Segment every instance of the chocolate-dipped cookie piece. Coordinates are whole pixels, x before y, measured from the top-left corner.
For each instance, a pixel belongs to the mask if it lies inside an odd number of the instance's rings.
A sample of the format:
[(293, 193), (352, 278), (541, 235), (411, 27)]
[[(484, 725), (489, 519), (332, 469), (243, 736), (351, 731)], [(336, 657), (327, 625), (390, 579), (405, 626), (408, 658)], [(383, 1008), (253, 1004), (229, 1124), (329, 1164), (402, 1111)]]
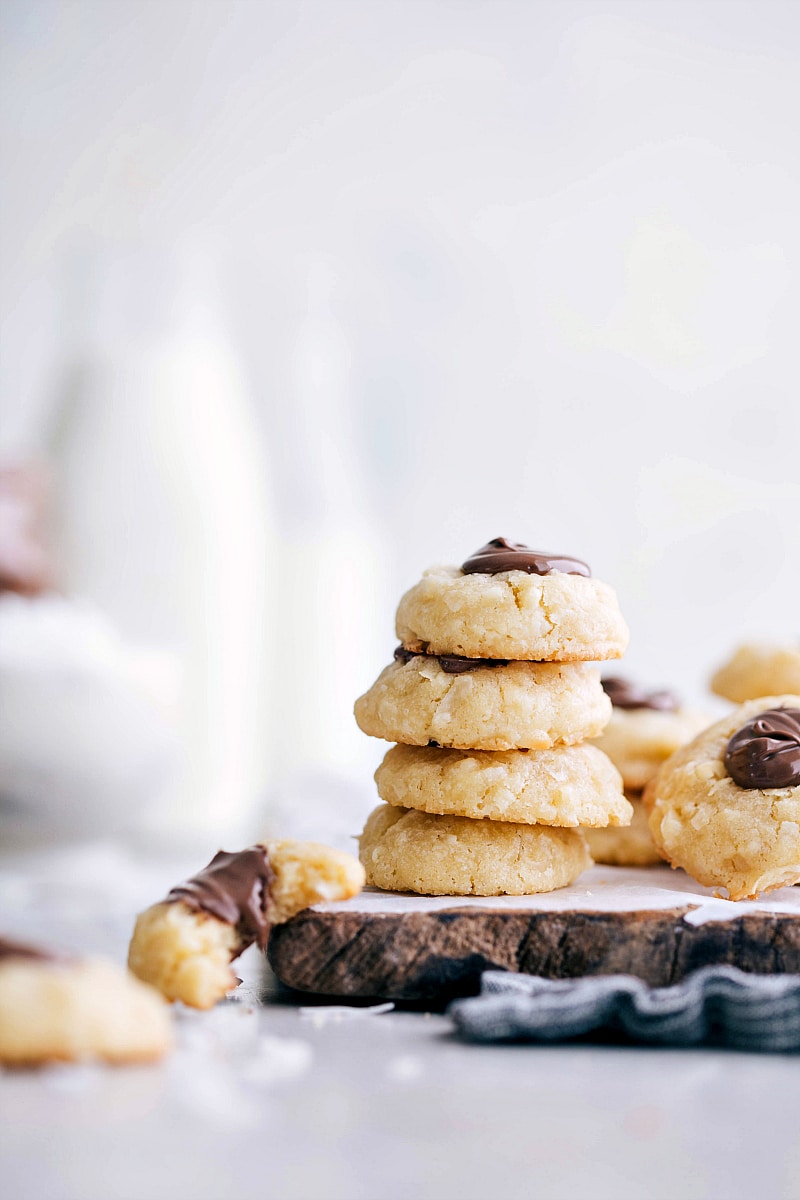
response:
[(172, 889), (165, 900), (153, 905), (138, 916), (129, 948), (128, 965), (135, 975), (156, 987), (170, 1001), (178, 1000), (197, 1008), (210, 1008), (240, 981), (229, 965), (254, 942), (264, 949), (272, 926), (288, 920), (304, 908), (322, 901), (346, 899), (360, 891), (365, 871), (353, 857), (334, 848), (315, 843), (281, 839), (255, 845), (237, 853), (219, 852), (201, 872)]
[(265, 845), (255, 845), (240, 852), (231, 853), (219, 851), (207, 866), (195, 876), (171, 889), (167, 897), (167, 903), (181, 902), (192, 910), (205, 912), (234, 927), (246, 947), (256, 941), (261, 949), (265, 949), (271, 924), (269, 913), (271, 899), (270, 890), (275, 875)]
[(143, 1062), (161, 1058), (171, 1046), (172, 1037), (166, 1008), (161, 997), (114, 963), (98, 958), (79, 957), (0, 935), (0, 1064), (29, 1067), (53, 1061)]

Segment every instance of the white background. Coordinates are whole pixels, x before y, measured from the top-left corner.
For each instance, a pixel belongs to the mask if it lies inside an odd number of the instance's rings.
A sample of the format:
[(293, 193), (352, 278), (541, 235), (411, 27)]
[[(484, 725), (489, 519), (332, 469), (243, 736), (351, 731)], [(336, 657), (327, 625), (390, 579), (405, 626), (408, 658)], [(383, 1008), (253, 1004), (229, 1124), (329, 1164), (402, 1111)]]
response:
[[(453, 3), (436, 0), (285, 3), (251, 0), (104, 0), (80, 3), (2, 0), (2, 449), (9, 454), (52, 452), (63, 372), (93, 344), (117, 344), (126, 321), (100, 286), (87, 301), (85, 279), (134, 273), (156, 312), (187, 262), (202, 260), (236, 370), (237, 406), (258, 461), (251, 470), (271, 548), (263, 581), (269, 636), (257, 678), (265, 709), (260, 787), (296, 787), (307, 769), (369, 791), (368, 769), (383, 752), (355, 729), (349, 707), (391, 655), (393, 604), (427, 564), (456, 561), (497, 534), (581, 557), (616, 588), (633, 633), (626, 672), (702, 701), (709, 673), (743, 635), (798, 635), (800, 493), (797, 361), (800, 176), (798, 146), (800, 4), (745, 1)], [(132, 637), (148, 584), (119, 580), (118, 530), (106, 528), (101, 571), (73, 566), (70, 585), (102, 602)], [(155, 535), (160, 516), (137, 502), (142, 540)], [(92, 482), (92, 509), (114, 512), (111, 494)]]

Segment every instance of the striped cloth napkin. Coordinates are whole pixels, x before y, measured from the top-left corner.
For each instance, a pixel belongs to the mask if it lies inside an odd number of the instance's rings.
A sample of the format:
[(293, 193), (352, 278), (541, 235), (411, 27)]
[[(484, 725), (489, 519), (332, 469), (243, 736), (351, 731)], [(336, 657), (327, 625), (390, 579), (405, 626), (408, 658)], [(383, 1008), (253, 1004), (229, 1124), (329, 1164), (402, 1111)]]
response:
[(586, 976), (564, 981), (497, 971), (484, 972), (480, 996), (451, 1003), (448, 1012), (463, 1038), (481, 1042), (510, 1041), (554, 1042), (602, 1031), (638, 1042), (682, 1046), (715, 1045), (747, 1050), (779, 1053), (800, 1051), (800, 975), (754, 975), (724, 964), (700, 968), (675, 985), (657, 989), (632, 976)]

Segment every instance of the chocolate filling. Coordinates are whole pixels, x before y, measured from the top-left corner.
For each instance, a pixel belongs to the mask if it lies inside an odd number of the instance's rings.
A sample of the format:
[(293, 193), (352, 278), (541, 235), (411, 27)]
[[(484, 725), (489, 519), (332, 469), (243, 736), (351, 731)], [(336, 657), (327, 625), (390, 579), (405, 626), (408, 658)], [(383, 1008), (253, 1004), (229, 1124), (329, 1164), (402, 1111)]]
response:
[(730, 738), (724, 757), (724, 766), (736, 785), (747, 788), (768, 787), (794, 787), (800, 783), (800, 708), (769, 708), (750, 719)]
[(574, 574), (589, 577), (591, 572), (587, 564), (572, 557), (533, 550), (524, 544), (511, 542), (504, 538), (500, 537), (492, 540), (471, 555), (462, 565), (463, 574), (479, 573), (492, 575), (508, 571), (521, 571), (542, 576), (555, 572)]
[(626, 710), (645, 709), (669, 712), (676, 712), (680, 706), (677, 698), (667, 690), (648, 691), (623, 677), (613, 676), (601, 679), (602, 687), (611, 700), (613, 707)]
[(800, 784), (800, 708), (772, 708), (754, 716), (731, 737), (724, 755), (724, 763), (729, 775), (738, 786), (747, 789), (766, 789), (792, 787)]
[(244, 944), (243, 949), (255, 942), (264, 950), (267, 942), (271, 924), (269, 913), (271, 902), (271, 888), (275, 878), (265, 846), (255, 845), (238, 853), (218, 852), (207, 866), (195, 876), (171, 889), (166, 899), (168, 903), (180, 902), (195, 910), (207, 913), (235, 927)]
[(490, 659), (475, 659), (454, 655), (429, 655), (424, 652), (410, 650), (401, 644), (394, 651), (394, 659), (405, 664), (417, 657), (436, 660), (445, 672), (451, 674), (459, 674), (483, 667), (490, 668), (507, 666), (510, 660)]

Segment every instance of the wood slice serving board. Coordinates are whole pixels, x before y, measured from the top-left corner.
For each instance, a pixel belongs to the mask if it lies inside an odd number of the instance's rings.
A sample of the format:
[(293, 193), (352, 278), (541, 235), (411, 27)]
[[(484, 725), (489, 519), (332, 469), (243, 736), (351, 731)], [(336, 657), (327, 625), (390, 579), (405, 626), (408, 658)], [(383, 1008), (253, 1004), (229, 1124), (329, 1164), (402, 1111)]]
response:
[(733, 902), (717, 898), (682, 872), (663, 867), (643, 868), (593, 867), (575, 885), (551, 893), (524, 897), (421, 897), (369, 889), (351, 901), (314, 906), (273, 930), (268, 947), (268, 960), (279, 979), (290, 988), (331, 996), (440, 1001), (477, 992), (482, 971), (500, 969), (554, 978), (630, 973), (655, 986), (667, 986), (706, 963), (728, 963), (754, 973), (800, 973), (800, 886), (767, 893), (758, 901)]

